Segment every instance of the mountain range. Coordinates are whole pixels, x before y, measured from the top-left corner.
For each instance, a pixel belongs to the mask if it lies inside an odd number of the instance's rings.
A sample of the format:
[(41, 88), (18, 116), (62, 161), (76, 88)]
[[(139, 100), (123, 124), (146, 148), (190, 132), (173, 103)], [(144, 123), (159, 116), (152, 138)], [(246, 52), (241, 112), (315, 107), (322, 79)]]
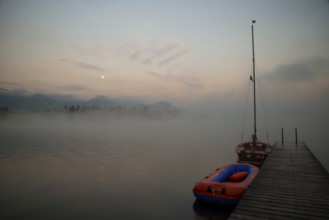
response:
[(171, 110), (175, 108), (172, 104), (166, 101), (162, 101), (150, 104), (146, 104), (142, 101), (131, 99), (112, 99), (108, 97), (104, 96), (97, 96), (89, 100), (83, 100), (72, 96), (66, 95), (47, 95), (38, 93), (31, 95), (22, 93), (18, 93), (6, 91), (0, 91), (0, 107), (7, 107), (11, 111), (34, 111), (55, 110), (59, 110), (73, 106), (79, 106), (79, 108), (113, 108), (117, 107), (136, 108), (140, 108), (146, 106), (158, 109)]

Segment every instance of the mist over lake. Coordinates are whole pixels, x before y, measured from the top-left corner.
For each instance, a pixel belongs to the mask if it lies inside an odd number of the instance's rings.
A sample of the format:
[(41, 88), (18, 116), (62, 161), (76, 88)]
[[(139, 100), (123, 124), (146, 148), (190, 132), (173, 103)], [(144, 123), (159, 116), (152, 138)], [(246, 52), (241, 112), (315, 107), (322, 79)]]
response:
[[(228, 123), (228, 119), (202, 114), (189, 114), (168, 118), (114, 118), (104, 114), (25, 113), (17, 113), (1, 119), (0, 130), (1, 145), (0, 150), (0, 189), (1, 219), (135, 219), (201, 219), (211, 216), (215, 218), (227, 218), (231, 210), (219, 210), (201, 206), (196, 202), (191, 190), (195, 182), (219, 167), (231, 163), (235, 163), (237, 158), (234, 149), (240, 140), (240, 122)], [(272, 142), (280, 135), (280, 127), (273, 135)], [(316, 153), (324, 154), (325, 150), (318, 147)], [(289, 131), (286, 137), (289, 141)], [(310, 146), (313, 151), (313, 142)]]
[(193, 219), (196, 215), (193, 206), (195, 200), (192, 194), (191, 189), (196, 181), (219, 166), (229, 163), (235, 162), (235, 155), (227, 133), (220, 133), (216, 127), (209, 129), (209, 124), (204, 124), (201, 120), (193, 121), (182, 119), (151, 120), (143, 119), (107, 119), (103, 116), (83, 117), (84, 116), (60, 115), (27, 114), (15, 116), (1, 122), (1, 175), (0, 186), (1, 219), (20, 219), (24, 218), (39, 219), (132, 219), (166, 219), (170, 218)]

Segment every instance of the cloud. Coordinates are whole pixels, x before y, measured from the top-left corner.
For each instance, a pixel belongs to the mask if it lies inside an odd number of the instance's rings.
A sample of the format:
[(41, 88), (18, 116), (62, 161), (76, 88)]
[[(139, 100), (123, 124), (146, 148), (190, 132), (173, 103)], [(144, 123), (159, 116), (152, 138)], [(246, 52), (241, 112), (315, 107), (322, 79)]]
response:
[(146, 36), (146, 37), (139, 40), (134, 39), (134, 42), (127, 43), (122, 47), (122, 51), (124, 51), (128, 57), (129, 61), (133, 61), (143, 65), (143, 69), (147, 65), (145, 72), (149, 75), (168, 82), (174, 82), (179, 83), (191, 88), (196, 89), (200, 89), (204, 87), (200, 80), (195, 77), (196, 71), (191, 71), (190, 67), (186, 66), (182, 58), (186, 54), (191, 51), (188, 49), (183, 47), (178, 43), (174, 41), (168, 40), (167, 38), (159, 37), (155, 38), (155, 37), (150, 38)]
[(138, 60), (140, 56), (140, 52), (136, 50), (136, 51), (130, 54), (129, 59), (130, 61), (134, 61)]
[(165, 74), (161, 74), (154, 72), (148, 72), (149, 75), (165, 81), (173, 82), (177, 82), (185, 85), (189, 87), (191, 87), (195, 89), (202, 89), (203, 87), (201, 81), (193, 77), (179, 75)]
[(28, 93), (28, 90), (23, 89), (21, 89), (25, 87), (25, 83), (16, 82), (4, 80), (0, 80), (0, 84), (2, 92), (3, 91), (7, 91), (12, 90), (18, 93), (19, 94), (24, 94)]
[(85, 86), (73, 84), (70, 85), (68, 85), (58, 86), (57, 89), (72, 91), (80, 91), (85, 90), (88, 88)]
[(290, 103), (293, 100), (294, 103), (299, 102), (305, 103), (310, 102), (313, 100), (326, 100), (328, 95), (329, 89), (329, 61), (328, 59), (316, 57), (316, 58), (305, 59), (293, 62), (279, 66), (275, 68), (264, 76), (262, 82), (266, 84), (266, 89), (269, 93), (270, 99), (277, 100), (289, 100)]
[(57, 58), (54, 60), (58, 62), (62, 62), (69, 63), (71, 65), (76, 66), (76, 67), (84, 69), (98, 72), (107, 71), (107, 70), (99, 66), (98, 66), (84, 62), (78, 61), (73, 60), (68, 58), (62, 57), (58, 58)]
[(105, 71), (105, 69), (101, 67), (94, 65), (83, 62), (73, 62), (74, 65), (75, 63), (75, 65), (84, 69), (95, 71)]
[(141, 55), (141, 50), (139, 46), (137, 44), (133, 43), (129, 43), (123, 46), (118, 49), (122, 54), (127, 55), (128, 53), (128, 57), (130, 61), (139, 61), (140, 53)]
[(157, 49), (156, 48), (153, 52), (152, 58), (151, 56), (150, 59), (156, 59), (154, 58), (160, 57), (169, 52), (178, 47), (178, 44), (174, 43), (170, 43), (166, 45), (165, 45), (161, 48)]
[(190, 88), (196, 89), (200, 89), (204, 87), (201, 81), (195, 76), (198, 72), (190, 68), (190, 64), (185, 63), (183, 57), (191, 51), (187, 48), (183, 47), (180, 43), (163, 36), (159, 37), (144, 35), (138, 35), (131, 38), (125, 43), (119, 47), (120, 55), (126, 56), (127, 60), (141, 65), (140, 68), (142, 68), (144, 73), (148, 74), (150, 76), (155, 77), (163, 81), (180, 83)]
[(155, 65), (159, 67), (164, 66), (168, 63), (174, 61), (188, 52), (190, 50), (180, 47), (180, 44), (163, 37), (157, 37), (139, 36), (139, 39), (131, 38), (129, 42), (127, 42), (118, 49), (121, 54), (125, 54), (128, 56), (128, 60), (131, 61), (137, 62), (144, 65)]
[(103, 45), (96, 45), (98, 44), (92, 45), (86, 45), (82, 46), (77, 44), (74, 44), (70, 45), (69, 49), (79, 54), (80, 55), (97, 56), (103, 58), (108, 58), (113, 52), (113, 51), (109, 46)]
[(279, 66), (272, 71), (267, 76), (268, 79), (280, 81), (290, 83), (305, 82), (312, 81), (316, 79), (320, 76), (322, 76), (327, 73), (329, 73), (329, 64), (328, 60), (321, 58), (311, 58), (313, 59), (306, 60), (302, 60), (295, 62)]
[(189, 52), (190, 51), (186, 49), (182, 49), (184, 50), (181, 50), (172, 55), (161, 61), (158, 65), (159, 67), (167, 64), (174, 61), (175, 60), (180, 57)]

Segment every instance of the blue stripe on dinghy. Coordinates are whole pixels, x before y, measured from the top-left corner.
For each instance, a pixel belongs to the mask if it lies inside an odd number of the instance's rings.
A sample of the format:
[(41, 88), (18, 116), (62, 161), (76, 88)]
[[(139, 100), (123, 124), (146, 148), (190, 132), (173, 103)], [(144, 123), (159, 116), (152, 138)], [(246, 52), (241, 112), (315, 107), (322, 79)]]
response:
[(252, 167), (247, 164), (235, 164), (226, 168), (217, 175), (210, 181), (215, 182), (224, 182), (228, 180), (228, 179), (233, 173), (247, 171), (248, 173), (248, 177), (247, 175), (246, 180), (254, 171), (253, 167)]

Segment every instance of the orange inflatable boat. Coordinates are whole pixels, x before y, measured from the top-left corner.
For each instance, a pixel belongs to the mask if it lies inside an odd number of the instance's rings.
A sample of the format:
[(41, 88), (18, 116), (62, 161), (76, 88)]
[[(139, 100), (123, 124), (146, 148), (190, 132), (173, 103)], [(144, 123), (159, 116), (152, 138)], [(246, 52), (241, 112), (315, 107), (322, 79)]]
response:
[(196, 198), (203, 201), (223, 205), (236, 205), (240, 200), (248, 187), (259, 172), (259, 168), (249, 164), (245, 164), (239, 163), (237, 164), (230, 164), (218, 169), (202, 180), (196, 183), (193, 189), (193, 192)]

